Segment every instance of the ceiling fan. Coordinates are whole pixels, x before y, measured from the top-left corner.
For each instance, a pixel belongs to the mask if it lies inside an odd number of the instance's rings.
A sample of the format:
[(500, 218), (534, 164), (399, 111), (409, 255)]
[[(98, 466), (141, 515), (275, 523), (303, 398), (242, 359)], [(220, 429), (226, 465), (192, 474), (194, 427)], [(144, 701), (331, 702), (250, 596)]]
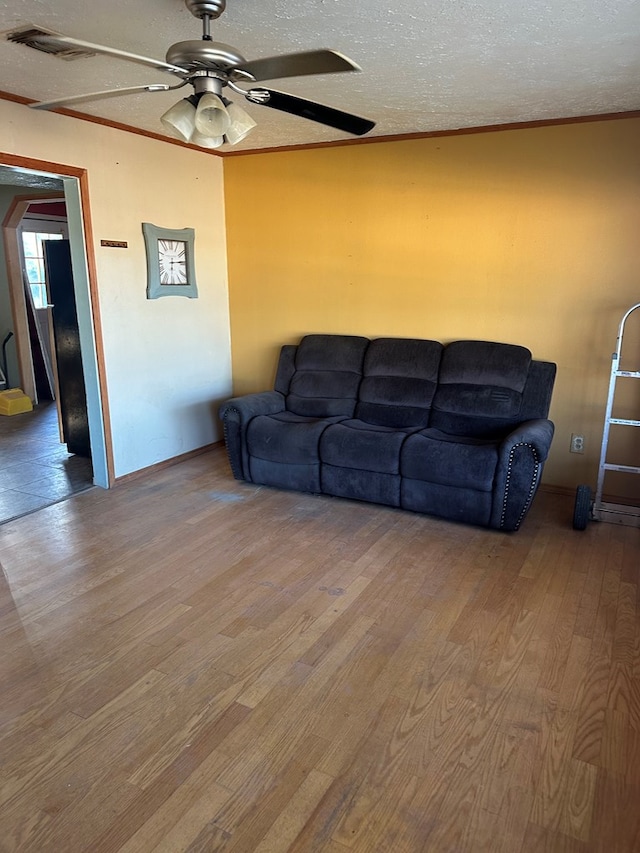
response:
[(143, 65), (172, 75), (181, 81), (174, 85), (162, 83), (107, 90), (34, 103), (29, 106), (36, 109), (52, 109), (82, 102), (142, 92), (174, 91), (190, 83), (194, 93), (179, 101), (160, 118), (167, 132), (185, 141), (206, 148), (216, 148), (225, 143), (236, 144), (257, 124), (246, 111), (223, 96), (223, 90), (227, 88), (254, 104), (268, 107), (317, 122), (356, 135), (365, 134), (375, 126), (375, 122), (337, 109), (275, 90), (260, 87), (244, 89), (240, 85), (278, 78), (361, 70), (358, 65), (338, 51), (321, 49), (247, 61), (234, 47), (211, 40), (210, 23), (224, 12), (227, 0), (184, 0), (191, 15), (202, 20), (202, 39), (179, 42), (169, 47), (164, 61), (77, 39), (33, 26), (26, 26), (12, 31), (5, 36), (9, 41), (68, 59), (100, 54)]

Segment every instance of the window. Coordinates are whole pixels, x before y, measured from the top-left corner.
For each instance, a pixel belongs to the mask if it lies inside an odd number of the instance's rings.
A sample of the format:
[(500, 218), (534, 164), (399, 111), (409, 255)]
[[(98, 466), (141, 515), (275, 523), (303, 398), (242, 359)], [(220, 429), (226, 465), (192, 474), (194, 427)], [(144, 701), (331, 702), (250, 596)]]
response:
[(37, 231), (28, 231), (23, 228), (22, 235), (25, 269), (32, 295), (35, 309), (45, 308), (48, 303), (45, 283), (44, 256), (42, 242), (46, 240), (56, 240), (63, 239), (63, 233), (48, 233)]

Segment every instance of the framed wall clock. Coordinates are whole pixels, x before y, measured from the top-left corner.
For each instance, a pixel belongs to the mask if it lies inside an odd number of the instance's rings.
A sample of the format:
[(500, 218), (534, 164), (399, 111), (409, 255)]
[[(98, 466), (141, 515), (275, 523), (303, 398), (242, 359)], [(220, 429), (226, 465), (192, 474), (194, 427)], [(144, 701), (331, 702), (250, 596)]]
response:
[(195, 233), (193, 228), (173, 229), (162, 228), (149, 223), (142, 223), (147, 259), (147, 298), (152, 299), (173, 295), (197, 298), (197, 287), (195, 278), (194, 245)]

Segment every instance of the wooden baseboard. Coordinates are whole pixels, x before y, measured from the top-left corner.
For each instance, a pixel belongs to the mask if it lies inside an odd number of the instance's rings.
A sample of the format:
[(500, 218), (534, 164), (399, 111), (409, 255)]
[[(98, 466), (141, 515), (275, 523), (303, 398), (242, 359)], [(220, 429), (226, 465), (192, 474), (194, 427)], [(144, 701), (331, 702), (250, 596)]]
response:
[(548, 493), (561, 495), (566, 496), (575, 496), (576, 489), (568, 487), (544, 483), (539, 486), (541, 492), (542, 491)]
[[(540, 490), (548, 493), (560, 495), (572, 498), (575, 498), (576, 492), (576, 488), (561, 486), (550, 484), (540, 484)], [(602, 499), (604, 502), (635, 507), (636, 505), (632, 498), (604, 493), (603, 492)], [(592, 494), (595, 495), (595, 491), (592, 487)]]
[(208, 452), (224, 444), (223, 440), (218, 441), (165, 460), (116, 478), (113, 483), (114, 486), (122, 484), (161, 470), (171, 467)]

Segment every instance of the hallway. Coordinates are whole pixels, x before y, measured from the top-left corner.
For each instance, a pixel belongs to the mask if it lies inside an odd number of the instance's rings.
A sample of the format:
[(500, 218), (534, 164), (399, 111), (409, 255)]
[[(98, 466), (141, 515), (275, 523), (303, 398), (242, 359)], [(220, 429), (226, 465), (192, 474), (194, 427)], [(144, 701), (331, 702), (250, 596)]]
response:
[(35, 407), (32, 412), (9, 416), (0, 416), (0, 524), (63, 500), (73, 494), (93, 487), (91, 460), (78, 456), (69, 454), (65, 445), (60, 442), (55, 403), (45, 403)]

